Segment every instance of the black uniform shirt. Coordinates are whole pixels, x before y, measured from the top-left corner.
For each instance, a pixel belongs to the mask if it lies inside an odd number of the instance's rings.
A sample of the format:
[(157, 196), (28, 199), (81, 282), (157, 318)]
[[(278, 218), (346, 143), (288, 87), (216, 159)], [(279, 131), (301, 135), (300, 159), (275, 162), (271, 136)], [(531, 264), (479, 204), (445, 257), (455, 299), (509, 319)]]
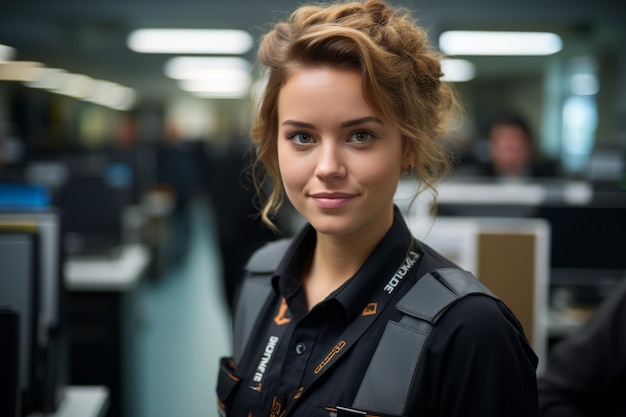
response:
[[(413, 240), (400, 214), (396, 212), (393, 225), (357, 273), (346, 283), (308, 312), (301, 282), (301, 271), (315, 244), (315, 232), (309, 225), (295, 238), (276, 273), (272, 284), (280, 296), (276, 304), (266, 311), (262, 323), (252, 334), (247, 352), (235, 372), (241, 381), (229, 406), (228, 417), (280, 416), (287, 408), (293, 416), (304, 417), (319, 416), (332, 417), (336, 406), (350, 407), (372, 356), (388, 321), (398, 321), (402, 315), (394, 306), (416, 281), (418, 277), (431, 270), (454, 265), (425, 245)], [(518, 322), (505, 306), (487, 296), (468, 297), (455, 305), (433, 330), (408, 408), (410, 416), (535, 416), (537, 407), (535, 371), (536, 357), (526, 342)], [(362, 316), (368, 316), (369, 326), (353, 345), (341, 346), (352, 326)]]

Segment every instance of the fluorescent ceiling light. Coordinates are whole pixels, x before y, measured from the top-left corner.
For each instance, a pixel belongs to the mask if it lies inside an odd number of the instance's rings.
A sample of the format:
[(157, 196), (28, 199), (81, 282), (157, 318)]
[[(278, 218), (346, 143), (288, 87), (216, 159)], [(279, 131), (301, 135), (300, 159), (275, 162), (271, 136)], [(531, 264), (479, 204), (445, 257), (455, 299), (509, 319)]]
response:
[(133, 89), (108, 81), (93, 79), (85, 75), (69, 73), (62, 69), (35, 66), (28, 72), (32, 74), (24, 84), (30, 87), (44, 89), (52, 92), (87, 101), (117, 110), (130, 110), (135, 104), (137, 100), (137, 94)]
[(180, 82), (181, 89), (197, 96), (208, 98), (242, 98), (247, 96), (249, 92), (250, 84), (249, 78), (243, 78), (231, 77), (233, 78), (194, 80), (184, 80)]
[(215, 91), (213, 92), (189, 92), (194, 96), (207, 99), (240, 99), (244, 98), (248, 95), (247, 91), (234, 91), (228, 92), (230, 91), (220, 92)]
[(0, 62), (4, 62), (9, 61), (13, 59), (15, 55), (15, 48), (2, 44), (0, 44)]
[(87, 98), (88, 101), (119, 110), (128, 110), (135, 104), (136, 98), (136, 94), (133, 89), (119, 85), (119, 84), (107, 81), (97, 80), (95, 83), (91, 96)]
[(86, 75), (65, 73), (63, 76), (63, 85), (59, 92), (61, 94), (80, 99), (86, 99), (90, 95), (94, 85), (94, 80)]
[(240, 30), (194, 29), (139, 29), (131, 33), (127, 40), (128, 47), (135, 52), (146, 53), (179, 53), (202, 54), (242, 54), (248, 52), (253, 44), (253, 38), (248, 32)]
[(187, 80), (182, 80), (180, 83), (181, 88), (185, 91), (191, 92), (208, 93), (240, 93), (247, 94), (250, 87), (250, 79), (247, 73), (240, 73), (232, 72), (228, 74), (224, 73), (220, 74), (216, 72), (216, 76), (211, 78)]
[(448, 82), (465, 82), (474, 78), (476, 74), (475, 65), (470, 61), (462, 59), (443, 59), (441, 63), (443, 75), (442, 80)]
[(167, 62), (165, 66), (165, 72), (168, 77), (179, 80), (204, 78), (217, 71), (226, 71), (247, 72), (250, 66), (249, 62), (243, 58), (235, 57), (174, 57)]
[(238, 58), (203, 58), (177, 57), (169, 61), (166, 65), (166, 74), (172, 78), (180, 80), (180, 88), (197, 96), (215, 98), (242, 98), (249, 94), (251, 79), (249, 72), (249, 63), (245, 60)]
[(9, 61), (7, 62), (0, 62), (0, 80), (9, 81), (20, 81), (25, 82), (32, 81), (37, 69), (42, 67), (43, 63), (28, 61)]
[(448, 31), (441, 34), (439, 38), (439, 45), (442, 52), (451, 55), (495, 55), (512, 56), (535, 55), (550, 55), (559, 52), (562, 47), (562, 39), (554, 33), (540, 32), (470, 31)]
[(63, 81), (63, 76), (67, 71), (58, 68), (40, 67), (33, 69), (31, 79), (24, 84), (33, 88), (37, 88), (54, 91), (58, 90), (61, 88)]
[(90, 95), (93, 88), (94, 80), (85, 75), (70, 73), (60, 69), (48, 68), (36, 68), (30, 72), (36, 72), (37, 76), (32, 78), (27, 85), (31, 87), (42, 88), (60, 94), (80, 99), (85, 99)]

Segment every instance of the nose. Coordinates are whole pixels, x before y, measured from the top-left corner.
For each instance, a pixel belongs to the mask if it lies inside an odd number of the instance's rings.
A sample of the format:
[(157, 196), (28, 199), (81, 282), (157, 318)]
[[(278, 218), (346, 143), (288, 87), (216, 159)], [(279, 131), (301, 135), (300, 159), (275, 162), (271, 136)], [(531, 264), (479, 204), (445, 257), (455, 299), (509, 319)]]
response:
[(345, 158), (342, 154), (341, 146), (334, 142), (327, 141), (323, 141), (319, 149), (319, 156), (315, 173), (317, 177), (323, 180), (326, 180), (345, 177), (347, 170), (344, 162)]

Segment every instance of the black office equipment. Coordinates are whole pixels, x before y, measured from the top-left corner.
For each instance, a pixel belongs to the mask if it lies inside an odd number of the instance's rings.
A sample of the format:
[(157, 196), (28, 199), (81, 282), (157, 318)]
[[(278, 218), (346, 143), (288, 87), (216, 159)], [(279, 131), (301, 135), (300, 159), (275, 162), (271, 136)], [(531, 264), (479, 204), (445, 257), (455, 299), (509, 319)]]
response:
[(58, 207), (62, 215), (64, 249), (69, 256), (87, 256), (91, 255), (104, 256), (114, 256), (123, 240), (123, 210), (128, 201), (127, 190), (110, 183), (103, 175), (71, 176), (60, 188), (58, 198)]
[(0, 308), (0, 416), (15, 417), (19, 417), (21, 413), (21, 392), (19, 388), (19, 377), (18, 379), (20, 358), (19, 351), (19, 314), (14, 310), (6, 308)]
[(626, 206), (620, 207), (601, 206), (591, 205), (583, 206), (551, 205), (538, 208), (538, 216), (546, 219), (550, 222), (552, 231), (552, 243), (551, 264), (553, 268), (609, 269), (626, 271)]

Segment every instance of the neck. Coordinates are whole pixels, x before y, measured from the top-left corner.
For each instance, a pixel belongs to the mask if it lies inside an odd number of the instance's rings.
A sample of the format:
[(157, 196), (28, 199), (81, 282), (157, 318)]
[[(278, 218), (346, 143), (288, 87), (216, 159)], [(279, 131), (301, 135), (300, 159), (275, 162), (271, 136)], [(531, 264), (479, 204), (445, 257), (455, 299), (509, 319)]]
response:
[(318, 233), (316, 245), (309, 266), (303, 276), (303, 283), (305, 290), (309, 309), (324, 299), (355, 275), (381, 240), (391, 225), (384, 230), (378, 231), (371, 230), (361, 236), (331, 236)]

